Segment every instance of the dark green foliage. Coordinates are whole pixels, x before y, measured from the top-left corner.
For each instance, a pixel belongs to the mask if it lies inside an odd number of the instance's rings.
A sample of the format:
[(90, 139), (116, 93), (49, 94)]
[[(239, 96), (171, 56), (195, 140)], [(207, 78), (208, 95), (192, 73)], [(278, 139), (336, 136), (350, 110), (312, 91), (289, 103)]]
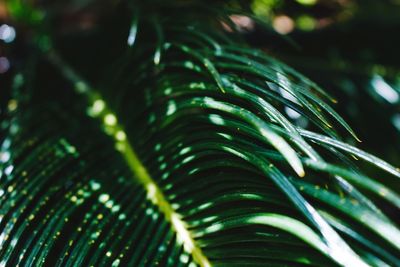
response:
[[(68, 64), (68, 50), (52, 27), (53, 18), (47, 17), (42, 27), (32, 26), (41, 37), (51, 41), (52, 45), (38, 47), (40, 51), (20, 73), (15, 72), (7, 114), (2, 123), (0, 198), (0, 265), (13, 266), (198, 266), (319, 266), (399, 266), (400, 231), (396, 220), (400, 206), (399, 188), (390, 185), (398, 184), (400, 170), (342, 140), (358, 137), (341, 116), (332, 109), (335, 100), (315, 83), (274, 58), (248, 46), (239, 33), (226, 31), (220, 22), (234, 26), (228, 15), (249, 12), (245, 1), (134, 1), (120, 4), (121, 17), (111, 14), (118, 28), (105, 43), (112, 47), (107, 64), (85, 71), (85, 57)], [(286, 115), (288, 107), (310, 124), (305, 130)], [(89, 82), (80, 77), (87, 74)]]

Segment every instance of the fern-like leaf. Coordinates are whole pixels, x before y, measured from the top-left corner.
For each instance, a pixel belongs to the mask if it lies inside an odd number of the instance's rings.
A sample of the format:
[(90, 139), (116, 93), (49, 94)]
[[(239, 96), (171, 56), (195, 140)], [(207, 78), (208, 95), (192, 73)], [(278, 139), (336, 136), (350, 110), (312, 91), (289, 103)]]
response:
[[(57, 53), (57, 41), (52, 48), (45, 47), (39, 57), (48, 63), (36, 63), (38, 70), (32, 80), (22, 74), (15, 74), (12, 99), (3, 127), (0, 219), (0, 265), (13, 266), (198, 266), (399, 266), (400, 232), (394, 218), (400, 207), (399, 189), (389, 187), (400, 178), (400, 171), (382, 160), (344, 142), (339, 129), (344, 129), (357, 140), (355, 133), (331, 106), (334, 101), (324, 90), (291, 68), (263, 53), (250, 48), (234, 33), (227, 33), (224, 27), (235, 27), (229, 15), (244, 13), (244, 5), (237, 1), (134, 1), (129, 7), (133, 18), (127, 28), (124, 52), (111, 66), (106, 79), (88, 82)], [(296, 126), (284, 113), (285, 108), (293, 109), (312, 124), (307, 130)], [(368, 177), (368, 170), (359, 168), (357, 157), (392, 176)], [(43, 70), (52, 75), (52, 81), (44, 77)]]

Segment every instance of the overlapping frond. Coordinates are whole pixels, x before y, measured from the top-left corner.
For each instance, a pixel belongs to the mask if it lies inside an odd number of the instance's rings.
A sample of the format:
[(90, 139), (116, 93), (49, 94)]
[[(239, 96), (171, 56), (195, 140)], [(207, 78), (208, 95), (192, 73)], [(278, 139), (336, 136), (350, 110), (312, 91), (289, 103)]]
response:
[[(344, 142), (340, 131), (347, 130), (348, 135), (358, 139), (350, 127), (331, 107), (334, 100), (321, 88), (283, 63), (249, 47), (233, 33), (226, 33), (223, 25), (233, 25), (228, 16), (238, 12), (239, 3), (228, 6), (226, 1), (150, 1), (131, 4), (133, 21), (127, 36), (126, 51), (112, 66), (107, 77), (94, 89), (51, 50), (44, 55), (56, 70), (66, 78), (62, 96), (52, 93), (53, 87), (38, 82), (28, 85), (34, 97), (9, 113), (9, 128), (2, 147), (1, 214), (0, 230), (2, 234), (0, 258), (5, 265), (44, 264), (72, 265), (193, 266), (399, 266), (400, 232), (394, 219), (400, 207), (399, 189), (390, 187), (400, 176), (399, 170), (387, 163)], [(368, 177), (368, 171), (359, 168), (355, 157), (362, 159), (392, 176)], [(294, 111), (311, 124), (307, 130), (300, 127), (286, 114), (287, 109)]]

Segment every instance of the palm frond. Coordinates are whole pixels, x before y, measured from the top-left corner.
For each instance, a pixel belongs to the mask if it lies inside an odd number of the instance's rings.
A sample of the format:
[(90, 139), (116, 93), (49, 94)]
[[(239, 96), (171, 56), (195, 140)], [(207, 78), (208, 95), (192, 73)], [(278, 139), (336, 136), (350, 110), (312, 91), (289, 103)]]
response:
[[(227, 33), (222, 25), (233, 25), (229, 15), (247, 12), (246, 5), (239, 1), (132, 1), (128, 6), (132, 11), (131, 25), (127, 25), (125, 50), (111, 65), (107, 77), (93, 85), (86, 81), (56, 52), (57, 43), (40, 56), (49, 63), (38, 63), (35, 81), (20, 84), (21, 74), (15, 75), (14, 100), (18, 105), (8, 110), (8, 118), (3, 128), (1, 188), (0, 255), (1, 265), (114, 266), (336, 266), (399, 266), (400, 231), (395, 221), (400, 205), (399, 189), (390, 187), (400, 179), (399, 169), (343, 141), (343, 129), (356, 140), (356, 134), (345, 121), (331, 106), (335, 100), (316, 84), (283, 63), (246, 45), (237, 33)], [(355, 157), (361, 158), (391, 177), (369, 177), (369, 171), (361, 168)], [(288, 108), (297, 112), (311, 123), (308, 129), (301, 128), (283, 112)], [(43, 72), (52, 73), (54, 82), (45, 78)]]

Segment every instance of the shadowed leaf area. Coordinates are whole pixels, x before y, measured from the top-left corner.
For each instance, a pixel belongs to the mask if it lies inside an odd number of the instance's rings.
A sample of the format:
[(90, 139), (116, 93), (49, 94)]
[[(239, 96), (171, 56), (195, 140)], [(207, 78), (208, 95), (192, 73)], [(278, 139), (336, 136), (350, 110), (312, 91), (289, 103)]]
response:
[[(260, 5), (273, 5), (267, 1), (257, 1), (251, 5), (246, 1), (111, 1), (103, 4), (93, 1), (27, 4), (17, 0), (6, 3), (8, 20), (18, 29), (16, 42), (5, 46), (12, 63), (10, 71), (1, 74), (0, 187), (0, 266), (333, 266), (400, 266), (400, 234), (398, 219), (400, 206), (399, 169), (360, 148), (357, 134), (336, 110), (335, 92), (329, 92), (267, 52), (257, 48), (241, 27), (238, 18), (246, 18), (265, 30), (269, 25), (260, 15)], [(375, 84), (385, 80), (375, 76)]]

